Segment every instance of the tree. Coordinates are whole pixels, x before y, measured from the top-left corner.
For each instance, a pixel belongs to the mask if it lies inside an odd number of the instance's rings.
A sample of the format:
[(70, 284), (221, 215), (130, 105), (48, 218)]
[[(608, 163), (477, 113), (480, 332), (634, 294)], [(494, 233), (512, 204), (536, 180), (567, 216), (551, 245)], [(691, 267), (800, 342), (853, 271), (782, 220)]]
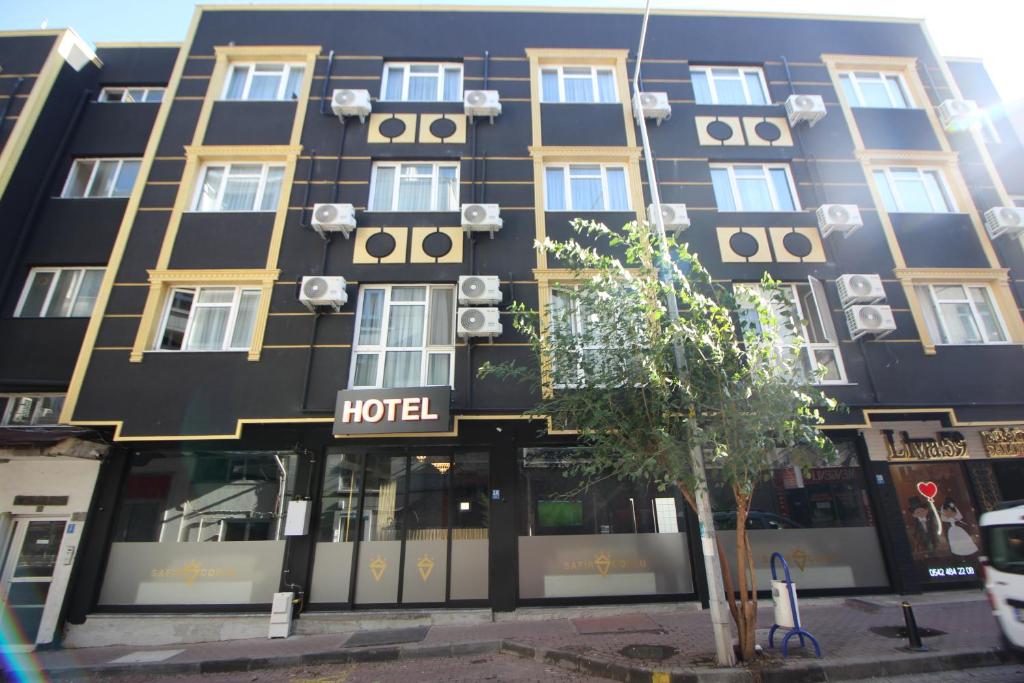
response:
[[(754, 656), (757, 583), (745, 525), (755, 485), (765, 476), (782, 450), (793, 461), (811, 454), (828, 458), (832, 445), (817, 427), (824, 421), (819, 409), (835, 409), (835, 403), (816, 389), (801, 368), (800, 343), (784, 295), (766, 274), (758, 289), (737, 290), (715, 283), (686, 245), (670, 240), (669, 264), (663, 263), (645, 225), (630, 222), (618, 233), (599, 223), (573, 221), (578, 238), (535, 244), (567, 270), (565, 280), (553, 283), (547, 304), (536, 311), (514, 302), (514, 327), (529, 339), (537, 365), (529, 367), (512, 362), (481, 367), (479, 375), (533, 382), (540, 396), (534, 413), (549, 416), (557, 427), (575, 429), (590, 455), (576, 464), (571, 472), (588, 480), (605, 477), (654, 481), (660, 490), (676, 488), (693, 509), (699, 481), (690, 457), (691, 447), (702, 445), (712, 476), (731, 493), (736, 515), (736, 577), (722, 559), (722, 580), (739, 637), (739, 658), (749, 660)], [(679, 342), (685, 351), (686, 371), (680, 374), (672, 351)], [(680, 312), (677, 321), (665, 314), (667, 297), (675, 297)], [(667, 266), (671, 277), (657, 276), (661, 266)]]

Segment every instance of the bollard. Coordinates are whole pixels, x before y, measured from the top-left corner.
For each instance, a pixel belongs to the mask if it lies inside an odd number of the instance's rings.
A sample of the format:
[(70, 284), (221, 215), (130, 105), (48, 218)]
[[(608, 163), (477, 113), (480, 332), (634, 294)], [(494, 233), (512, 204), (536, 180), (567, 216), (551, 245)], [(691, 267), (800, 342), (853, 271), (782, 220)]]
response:
[(920, 652), (928, 651), (928, 647), (923, 644), (910, 603), (905, 601), (901, 603), (906, 626), (908, 641), (907, 649), (911, 651)]

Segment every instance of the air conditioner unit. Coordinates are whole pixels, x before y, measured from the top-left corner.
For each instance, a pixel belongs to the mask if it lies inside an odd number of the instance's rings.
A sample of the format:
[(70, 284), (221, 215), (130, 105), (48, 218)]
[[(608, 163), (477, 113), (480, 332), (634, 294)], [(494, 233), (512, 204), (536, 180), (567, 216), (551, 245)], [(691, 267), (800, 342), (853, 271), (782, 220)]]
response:
[(319, 306), (329, 306), (336, 310), (345, 305), (348, 299), (345, 278), (341, 276), (303, 276), (298, 300), (311, 310)]
[(937, 107), (940, 120), (946, 132), (958, 132), (967, 130), (977, 123), (978, 106), (973, 100), (946, 99)]
[(825, 204), (817, 209), (817, 217), (819, 229), (822, 237), (826, 238), (834, 232), (842, 233), (846, 238), (857, 229), (863, 226), (863, 222), (858, 206), (849, 204)]
[(502, 227), (503, 221), (500, 217), (500, 206), (496, 204), (463, 204), (461, 208), (462, 220), (462, 226), (466, 232), (489, 232), (493, 240), (494, 233)]
[(328, 232), (341, 232), (346, 239), (356, 227), (355, 211), (352, 204), (319, 203), (314, 205), (311, 226), (322, 235)]
[(493, 124), (494, 117), (501, 114), (502, 110), (499, 93), (497, 90), (467, 90), (464, 94), (464, 113), (471, 119), (478, 116), (483, 117), (488, 117)]
[[(681, 232), (689, 228), (691, 224), (685, 204), (661, 203), (661, 213), (664, 226), (667, 231)], [(648, 206), (647, 214), (649, 223), (655, 224), (654, 204)]]
[(852, 305), (845, 310), (849, 331), (852, 339), (856, 340), (865, 335), (872, 334), (877, 338), (885, 337), (896, 329), (891, 307), (887, 305)]
[(487, 276), (472, 275), (468, 276), (460, 276), (458, 282), (458, 301), (460, 305), (496, 305), (500, 303), (503, 297), (500, 287), (500, 281), (498, 276)]
[(839, 276), (836, 283), (841, 305), (845, 308), (853, 304), (876, 304), (881, 302), (885, 299), (886, 295), (880, 276), (876, 274), (845, 274)]
[(672, 111), (668, 100), (668, 96), (667, 92), (642, 92), (639, 96), (636, 106), (638, 111), (638, 116), (655, 119), (659, 127), (661, 122), (670, 118)]
[(459, 337), (495, 337), (502, 334), (502, 325), (499, 320), (499, 313), (497, 308), (457, 308), (457, 333)]
[(790, 125), (794, 126), (798, 123), (805, 121), (812, 127), (820, 120), (826, 116), (827, 111), (822, 97), (818, 95), (800, 94), (792, 94), (785, 100), (785, 107)]
[(990, 238), (994, 239), (1004, 234), (1015, 236), (1024, 232), (1024, 209), (1008, 206), (1001, 206), (987, 210), (984, 215), (985, 225)]
[(365, 118), (372, 112), (372, 106), (368, 90), (342, 89), (333, 90), (331, 106), (333, 113), (343, 120), (347, 116), (358, 116), (361, 123), (365, 122)]

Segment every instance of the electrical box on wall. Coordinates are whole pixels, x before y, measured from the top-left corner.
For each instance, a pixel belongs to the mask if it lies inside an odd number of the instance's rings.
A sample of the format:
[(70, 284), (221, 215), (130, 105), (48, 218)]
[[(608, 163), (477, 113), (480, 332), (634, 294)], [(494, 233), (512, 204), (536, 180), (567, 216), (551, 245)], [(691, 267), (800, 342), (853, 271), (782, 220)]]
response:
[(311, 507), (309, 500), (293, 500), (288, 503), (285, 526), (284, 532), (285, 536), (300, 536), (308, 534), (309, 528)]

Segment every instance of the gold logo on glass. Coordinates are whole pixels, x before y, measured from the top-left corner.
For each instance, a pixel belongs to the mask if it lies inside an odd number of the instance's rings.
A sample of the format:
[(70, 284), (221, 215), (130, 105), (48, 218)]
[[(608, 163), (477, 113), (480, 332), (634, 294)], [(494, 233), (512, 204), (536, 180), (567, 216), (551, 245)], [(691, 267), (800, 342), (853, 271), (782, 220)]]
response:
[(612, 563), (610, 555), (606, 553), (600, 553), (595, 556), (594, 565), (600, 575), (603, 577), (607, 576)]
[(422, 555), (416, 563), (416, 566), (423, 582), (426, 582), (431, 574), (435, 564), (432, 558), (426, 555)]
[(369, 566), (372, 576), (375, 582), (379, 582), (382, 578), (386, 570), (388, 565), (385, 559), (378, 555), (370, 561)]

